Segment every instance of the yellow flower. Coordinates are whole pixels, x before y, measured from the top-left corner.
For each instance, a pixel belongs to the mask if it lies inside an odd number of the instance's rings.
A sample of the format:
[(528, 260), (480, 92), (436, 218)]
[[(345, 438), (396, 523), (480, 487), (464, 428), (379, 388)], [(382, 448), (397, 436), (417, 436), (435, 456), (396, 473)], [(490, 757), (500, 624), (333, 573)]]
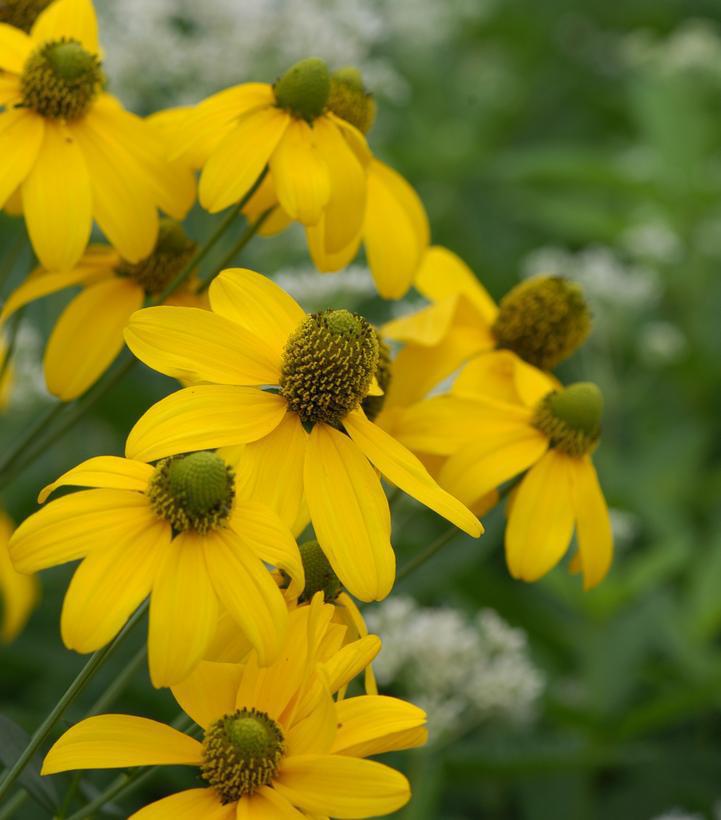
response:
[(82, 652), (94, 651), (111, 640), (136, 608), (149, 594), (151, 598), (148, 643), (151, 678), (157, 687), (181, 681), (205, 653), (215, 631), (220, 601), (257, 652), (262, 664), (275, 660), (283, 645), (288, 611), (282, 595), (263, 562), (283, 569), (302, 590), (304, 572), (296, 544), (288, 530), (270, 509), (236, 495), (233, 470), (216, 453), (202, 452), (162, 460), (155, 468), (146, 463), (115, 457), (95, 457), (70, 470), (40, 492), (41, 504), (59, 486), (93, 487), (56, 499), (21, 523), (10, 542), (10, 555), (18, 571), (30, 572), (83, 557), (67, 591), (61, 618), (61, 634), (67, 647)]
[(382, 599), (390, 592), (395, 576), (395, 558), (390, 542), (390, 509), (374, 466), (394, 484), (475, 537), (483, 531), (479, 522), (464, 506), (437, 485), (414, 455), (368, 419), (360, 404), (372, 393), (380, 353), (375, 329), (361, 317), (341, 309), (307, 316), (292, 298), (268, 279), (249, 270), (232, 269), (222, 272), (210, 287), (211, 311), (178, 307), (152, 307), (133, 314), (125, 338), (132, 352), (150, 367), (168, 375), (204, 382), (172, 394), (150, 408), (130, 432), (126, 447), (127, 457), (151, 460), (181, 452), (245, 443), (246, 481), (275, 509), (282, 509), (288, 525), (297, 520), (304, 495), (318, 541), (342, 583), (354, 596), (365, 601)]
[(196, 766), (208, 786), (179, 792), (149, 805), (132, 815), (133, 820), (175, 820), (180, 817), (257, 820), (273, 818), (366, 818), (392, 813), (409, 801), (410, 787), (404, 776), (385, 765), (363, 759), (370, 755), (420, 746), (426, 741), (425, 716), (420, 708), (388, 696), (362, 696), (334, 701), (331, 694), (344, 686), (364, 661), (365, 649), (351, 644), (339, 649), (339, 628), (330, 622), (331, 606), (302, 607), (291, 614), (288, 637), (282, 656), (271, 668), (259, 669), (254, 652), (244, 664), (202, 662), (185, 682), (171, 689), (180, 706), (203, 730), (202, 742), (148, 718), (119, 715), (92, 716), (69, 729), (50, 750), (43, 765), (43, 774), (86, 768), (123, 768), (131, 766), (174, 764)]
[(183, 218), (194, 198), (194, 182), (188, 175), (180, 175), (164, 160), (165, 148), (155, 132), (140, 119), (124, 110), (116, 99), (104, 92), (104, 78), (100, 62), (96, 19), (91, 0), (57, 0), (38, 16), (29, 34), (6, 24), (0, 24), (0, 156), (4, 157), (0, 174), (0, 204), (4, 204), (19, 191), (32, 245), (44, 268), (66, 271), (74, 266), (84, 251), (90, 235), (93, 218), (124, 258), (134, 263), (149, 255), (157, 236), (158, 206), (176, 218)]
[(590, 315), (579, 286), (559, 277), (536, 277), (513, 288), (497, 306), (471, 270), (459, 257), (443, 247), (433, 246), (425, 254), (414, 283), (416, 289), (432, 303), (417, 312), (389, 322), (382, 329), (384, 337), (406, 343), (397, 358), (397, 373), (387, 399), (387, 406), (404, 405), (420, 400), (435, 386), (471, 357), (496, 349), (509, 349), (535, 366), (549, 371), (574, 351), (585, 339), (590, 329)]
[(563, 388), (551, 377), (504, 351), (475, 359), (463, 371), (454, 384), (452, 394), (433, 398), (408, 409), (403, 418), (401, 440), (414, 450), (448, 456), (440, 472), (439, 483), (470, 506), (488, 492), (515, 477), (526, 473), (510, 498), (505, 541), (507, 563), (512, 576), (528, 581), (537, 580), (562, 560), (575, 530), (579, 549), (570, 567), (583, 573), (585, 589), (596, 585), (605, 577), (612, 560), (613, 542), (608, 509), (590, 456), (599, 441), (603, 398), (594, 384), (580, 383)]
[[(38, 270), (9, 296), (0, 315), (1, 324), (23, 305), (42, 297), (75, 285), (82, 285), (83, 289), (68, 303), (56, 323), (48, 341), (44, 359), (45, 378), (49, 391), (62, 400), (69, 401), (84, 393), (110, 366), (123, 346), (123, 330), (131, 314), (142, 306), (146, 296), (157, 296), (185, 266), (194, 253), (195, 243), (188, 239), (178, 224), (167, 220), (161, 220), (157, 243), (151, 255), (137, 263), (129, 263), (108, 246), (90, 246), (75, 267), (62, 273)], [(198, 281), (190, 280), (166, 300), (165, 304), (204, 306), (204, 298), (193, 293)]]
[(13, 531), (13, 526), (11, 520), (0, 510), (0, 596), (2, 600), (3, 615), (0, 624), (0, 640), (6, 643), (11, 642), (17, 636), (24, 626), (38, 598), (39, 590), (36, 576), (18, 573), (11, 563), (8, 551), (8, 543)]

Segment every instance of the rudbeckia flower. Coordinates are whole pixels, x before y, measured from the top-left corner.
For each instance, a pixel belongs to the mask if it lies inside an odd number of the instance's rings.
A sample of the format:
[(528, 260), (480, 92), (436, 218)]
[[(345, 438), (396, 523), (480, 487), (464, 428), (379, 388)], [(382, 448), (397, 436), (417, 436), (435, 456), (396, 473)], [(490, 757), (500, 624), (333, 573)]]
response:
[(92, 487), (56, 499), (21, 523), (10, 542), (10, 554), (17, 571), (29, 572), (83, 558), (67, 590), (61, 616), (61, 634), (66, 647), (82, 652), (94, 651), (110, 641), (141, 602), (150, 594), (148, 647), (151, 678), (157, 687), (181, 681), (204, 655), (216, 629), (220, 602), (258, 653), (260, 663), (267, 664), (281, 652), (287, 624), (287, 606), (264, 562), (285, 570), (293, 584), (303, 589), (303, 570), (296, 543), (283, 523), (267, 507), (237, 496), (233, 470), (216, 453), (200, 452), (164, 459), (154, 467), (144, 462), (114, 457), (94, 457), (67, 472), (40, 493), (41, 503), (59, 486)]
[(19, 190), (27, 227), (33, 247), (44, 268), (67, 271), (77, 263), (89, 240), (93, 219), (124, 258), (134, 263), (150, 254), (157, 236), (159, 207), (177, 219), (183, 217), (192, 203), (195, 188), (191, 176), (178, 174), (166, 161), (164, 147), (150, 126), (123, 109), (117, 100), (105, 92), (95, 13), (90, 0), (56, 0), (37, 17), (28, 35), (18, 28), (0, 23), (0, 155), (3, 159), (0, 175), (0, 205), (4, 205)]
[(185, 682), (171, 689), (182, 709), (204, 730), (201, 741), (148, 718), (120, 715), (103, 715), (89, 718), (70, 728), (53, 746), (44, 760), (43, 774), (86, 768), (123, 768), (133, 766), (169, 764), (196, 766), (207, 785), (182, 791), (148, 805), (130, 816), (135, 820), (197, 818), (264, 820), (271, 818), (364, 818), (390, 814), (404, 805), (411, 796), (407, 778), (384, 764), (363, 759), (369, 755), (421, 746), (426, 740), (425, 715), (419, 708), (391, 697), (363, 696), (334, 701), (331, 695), (348, 681), (349, 657), (355, 653), (352, 643), (322, 662), (322, 645), (328, 643), (331, 607), (301, 608), (292, 613), (288, 638), (281, 658), (270, 668), (259, 669), (254, 652), (244, 664), (202, 662)]
[(176, 453), (246, 443), (245, 458), (257, 491), (275, 509), (284, 508), (287, 522), (296, 520), (304, 496), (318, 541), (345, 588), (364, 602), (386, 597), (395, 578), (395, 558), (390, 542), (390, 509), (374, 466), (391, 482), (475, 537), (483, 529), (474, 515), (435, 483), (420, 462), (405, 448), (367, 418), (361, 402), (378, 392), (376, 372), (380, 364), (377, 331), (363, 318), (344, 309), (306, 315), (291, 297), (267, 278), (246, 269), (228, 269), (215, 278), (209, 291), (211, 311), (179, 307), (150, 307), (133, 315), (125, 333), (129, 348), (146, 364), (162, 373), (201, 383), (172, 394), (149, 409), (132, 430), (126, 444), (127, 457), (150, 461)]
[(536, 581), (559, 562), (568, 549), (575, 528), (578, 549), (570, 568), (583, 573), (584, 588), (595, 587), (605, 576), (612, 561), (613, 541), (608, 510), (591, 457), (600, 437), (602, 395), (593, 383), (578, 383), (562, 388), (553, 378), (508, 353), (498, 353), (476, 359), (461, 372), (450, 395), (434, 397), (407, 410), (399, 437), (414, 450), (448, 456), (439, 474), (439, 483), (470, 506), (491, 490), (518, 476), (523, 476), (510, 498), (505, 539), (506, 559), (512, 576), (527, 581)]
[[(163, 218), (160, 225), (157, 242), (150, 256), (136, 263), (122, 259), (116, 251), (106, 246), (90, 246), (73, 269), (67, 272), (37, 271), (9, 296), (0, 315), (0, 323), (4, 322), (17, 310), (30, 302), (72, 286), (80, 285), (83, 289), (66, 306), (56, 323), (48, 341), (44, 359), (45, 378), (49, 391), (63, 401), (69, 401), (84, 393), (110, 366), (123, 346), (123, 330), (131, 314), (141, 307), (146, 297), (156, 297), (180, 272), (194, 255), (195, 245), (185, 234), (179, 224)], [(204, 300), (193, 292), (198, 283), (190, 279), (166, 300), (166, 304), (203, 306)]]
[(551, 370), (582, 344), (590, 331), (590, 314), (580, 287), (560, 277), (546, 276), (535, 277), (513, 288), (497, 305), (467, 265), (455, 254), (443, 247), (433, 246), (426, 252), (414, 282), (415, 288), (432, 304), (418, 311), (385, 324), (381, 330), (385, 337), (405, 344), (397, 357), (397, 374), (388, 396), (387, 406), (397, 404), (396, 393), (401, 396), (404, 404), (422, 399), (428, 392), (470, 358), (495, 349), (511, 350), (526, 362), (545, 370)]
[(38, 598), (38, 584), (35, 576), (20, 573), (13, 567), (8, 552), (8, 543), (13, 531), (13, 525), (9, 518), (0, 510), (0, 599), (2, 606), (2, 618), (0, 622), (0, 638), (3, 642), (8, 643), (15, 639), (24, 626)]

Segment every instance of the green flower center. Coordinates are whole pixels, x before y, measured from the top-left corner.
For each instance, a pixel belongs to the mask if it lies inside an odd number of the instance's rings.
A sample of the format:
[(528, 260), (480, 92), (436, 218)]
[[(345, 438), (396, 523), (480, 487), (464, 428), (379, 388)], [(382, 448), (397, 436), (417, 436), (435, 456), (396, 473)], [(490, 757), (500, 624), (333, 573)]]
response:
[(230, 515), (235, 494), (233, 470), (215, 453), (203, 451), (164, 459), (159, 462), (149, 483), (147, 494), (154, 512), (171, 523), (174, 531), (178, 533), (190, 530), (203, 534), (224, 525)]
[(322, 114), (328, 101), (330, 90), (330, 75), (326, 63), (318, 58), (308, 58), (298, 62), (290, 68), (274, 83), (273, 88), (277, 105), (281, 108), (286, 109), (296, 117), (311, 122)]
[(348, 413), (357, 407), (367, 395), (379, 361), (379, 345), (376, 331), (365, 319), (345, 309), (324, 311), (310, 315), (289, 338), (284, 351), (280, 382), (281, 392), (291, 409), (307, 424), (322, 422), (337, 426)]
[(549, 438), (550, 446), (570, 456), (579, 457), (593, 450), (597, 444), (600, 436), (603, 399), (601, 392), (595, 384), (588, 382), (579, 382), (560, 390), (548, 393), (537, 405), (532, 421), (533, 425)]
[(304, 590), (298, 599), (298, 603), (308, 603), (318, 591), (323, 592), (325, 602), (333, 602), (343, 590), (342, 585), (332, 568), (325, 554), (316, 540), (311, 540), (298, 545), (304, 569), (306, 584)]
[(28, 32), (41, 12), (50, 4), (51, 0), (0, 0), (0, 23), (4, 23)]
[(374, 375), (378, 384), (383, 391), (383, 395), (377, 396), (367, 396), (362, 400), (361, 405), (367, 417), (373, 422), (379, 416), (384, 406), (386, 395), (392, 379), (392, 360), (390, 348), (376, 331), (379, 352), (378, 361)]
[(328, 109), (341, 118), (358, 128), (363, 134), (367, 134), (373, 126), (376, 115), (376, 104), (371, 94), (366, 91), (360, 71), (352, 67), (346, 67), (333, 72), (330, 79), (330, 91), (327, 105)]
[(135, 263), (121, 261), (115, 271), (118, 276), (132, 278), (142, 287), (147, 295), (157, 295), (165, 289), (185, 267), (193, 256), (197, 246), (195, 242), (188, 238), (180, 224), (170, 219), (161, 219), (155, 248), (147, 258)]
[(279, 764), (285, 752), (284, 738), (281, 728), (266, 713), (253, 709), (244, 708), (221, 718), (207, 728), (203, 744), (201, 775), (218, 793), (223, 804), (227, 804), (253, 794), (259, 788), (270, 783), (278, 771)]
[(31, 53), (26, 62), (21, 77), (22, 105), (47, 118), (71, 121), (82, 117), (88, 110), (104, 84), (104, 77), (98, 57), (85, 50), (79, 41), (64, 38), (59, 40), (47, 42)]
[(590, 313), (580, 286), (561, 277), (536, 277), (514, 287), (500, 302), (498, 314), (492, 328), (498, 347), (509, 349), (526, 361), (544, 370), (550, 370), (574, 352), (587, 338), (591, 325)]

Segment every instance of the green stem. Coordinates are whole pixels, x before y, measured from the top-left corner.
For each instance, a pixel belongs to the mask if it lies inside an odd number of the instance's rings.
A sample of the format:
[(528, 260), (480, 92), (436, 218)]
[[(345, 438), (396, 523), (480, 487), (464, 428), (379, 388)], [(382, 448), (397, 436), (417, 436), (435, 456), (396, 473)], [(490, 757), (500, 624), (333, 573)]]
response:
[(19, 791), (7, 802), (0, 812), (0, 820), (9, 820), (24, 802), (28, 795), (26, 791)]
[(0, 384), (1, 384), (7, 372), (12, 360), (17, 344), (18, 336), (23, 313), (25, 308), (24, 307), (17, 311), (12, 318), (12, 323), (8, 335), (8, 342), (4, 357), (0, 366)]
[(112, 642), (94, 653), (47, 717), (33, 735), (27, 746), (14, 765), (8, 770), (0, 784), (0, 802), (6, 796), (35, 754), (48, 738), (63, 715), (115, 650), (144, 615), (148, 607), (147, 599), (129, 620), (123, 629)]
[(143, 644), (134, 656), (125, 666), (122, 671), (109, 687), (102, 694), (88, 710), (87, 716), (91, 716), (99, 714), (105, 711), (120, 695), (132, 679), (136, 673), (145, 662), (147, 655), (147, 642), (144, 641)]
[(412, 559), (403, 567), (399, 571), (397, 575), (397, 580), (400, 580), (408, 576), (437, 553), (451, 540), (460, 532), (455, 526), (451, 527), (434, 540), (426, 550)]
[(77, 792), (80, 782), (82, 773), (79, 771), (73, 773), (70, 784), (63, 799), (61, 807), (57, 815), (57, 820), (64, 820)]

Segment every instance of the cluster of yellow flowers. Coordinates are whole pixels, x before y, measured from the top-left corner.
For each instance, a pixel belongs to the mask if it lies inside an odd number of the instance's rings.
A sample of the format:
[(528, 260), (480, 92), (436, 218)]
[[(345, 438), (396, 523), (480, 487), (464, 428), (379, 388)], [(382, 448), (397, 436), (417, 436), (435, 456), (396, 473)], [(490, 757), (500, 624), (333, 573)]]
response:
[[(24, 574), (82, 558), (66, 593), (60, 624), (64, 645), (84, 654), (105, 647), (149, 598), (148, 654), (151, 680), (171, 693), (202, 732), (202, 741), (149, 719), (115, 715), (90, 717), (69, 729), (47, 753), (43, 772), (163, 764), (197, 765), (207, 786), (175, 794), (136, 812), (135, 818), (350, 818), (383, 815), (404, 805), (411, 793), (403, 775), (365, 757), (425, 743), (424, 713), (412, 705), (377, 693), (370, 665), (381, 643), (368, 633), (355, 601), (380, 601), (392, 591), (396, 575), (390, 509), (380, 476), (474, 538), (483, 532), (478, 518), (509, 491), (506, 558), (513, 577), (534, 581), (562, 560), (575, 531), (579, 548), (570, 565), (590, 588), (606, 575), (613, 551), (608, 513), (590, 457), (600, 435), (602, 398), (593, 383), (562, 386), (550, 372), (587, 338), (590, 312), (577, 285), (553, 276), (526, 281), (495, 304), (463, 261), (445, 248), (431, 246), (426, 210), (407, 181), (372, 155), (366, 137), (375, 119), (375, 104), (356, 69), (330, 70), (319, 58), (301, 60), (272, 84), (251, 82), (224, 90), (194, 107), (163, 111), (144, 120), (126, 111), (106, 90), (92, 0), (5, 3), (0, 31), (0, 206), (23, 217), (40, 266), (7, 298), (1, 322), (27, 303), (70, 286), (82, 287), (63, 311), (48, 341), (44, 365), (48, 389), (63, 402), (82, 396), (109, 368), (125, 344), (144, 364), (184, 385), (148, 409), (128, 433), (125, 456), (96, 456), (67, 471), (40, 492), (41, 508), (15, 530), (0, 521), (0, 577), (9, 617), (2, 634), (14, 636), (32, 604), (35, 586)], [(364, 248), (380, 296), (398, 300), (413, 286), (430, 304), (379, 328), (344, 307), (308, 314), (271, 279), (247, 269), (227, 268), (203, 282), (196, 273), (203, 254), (179, 224), (195, 201), (197, 171), (199, 204), (212, 214), (233, 206), (223, 232), (242, 210), (251, 236), (278, 234), (294, 221), (304, 226), (310, 255), (319, 271), (339, 271)], [(365, 671), (367, 694), (346, 698), (348, 683)], [(109, 243), (88, 246), (94, 223)], [(84, 487), (43, 504), (54, 490)]]

